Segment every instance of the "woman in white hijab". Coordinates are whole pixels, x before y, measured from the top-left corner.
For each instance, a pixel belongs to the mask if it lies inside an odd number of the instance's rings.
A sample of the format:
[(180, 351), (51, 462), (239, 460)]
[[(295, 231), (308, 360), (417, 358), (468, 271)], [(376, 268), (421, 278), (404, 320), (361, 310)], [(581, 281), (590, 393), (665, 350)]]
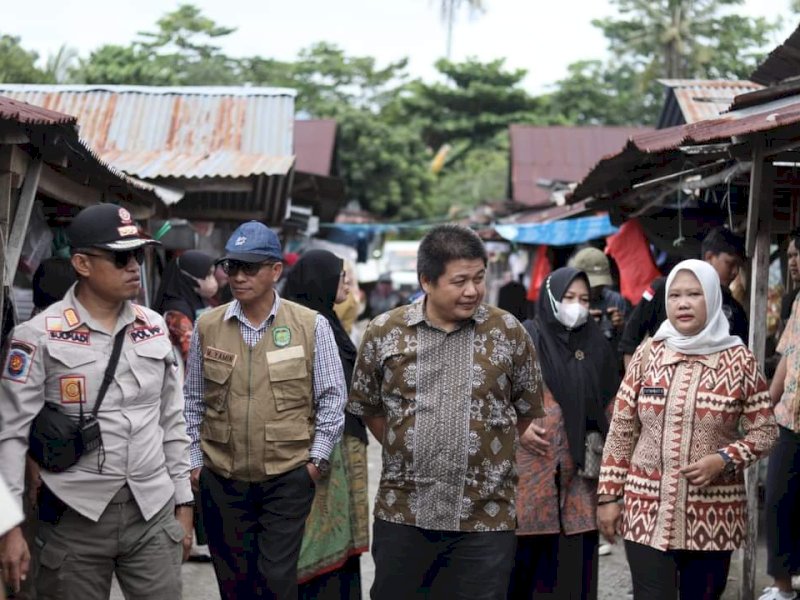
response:
[(770, 450), (778, 434), (767, 386), (754, 356), (730, 330), (723, 312), (719, 276), (707, 262), (689, 259), (678, 264), (669, 274), (666, 286), (667, 321), (635, 353), (614, 403), (614, 414), (605, 446), (598, 488), (598, 527), (612, 544), (617, 533), (622, 534), (633, 581), (635, 599), (658, 600), (719, 599), (725, 589), (732, 551), (745, 543), (747, 509), (743, 470)]

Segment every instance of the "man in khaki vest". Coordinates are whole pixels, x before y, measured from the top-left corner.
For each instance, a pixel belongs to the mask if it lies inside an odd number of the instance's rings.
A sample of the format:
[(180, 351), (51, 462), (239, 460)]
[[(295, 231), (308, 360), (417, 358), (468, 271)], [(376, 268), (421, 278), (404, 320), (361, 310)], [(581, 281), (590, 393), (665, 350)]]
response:
[(204, 521), (222, 599), (262, 598), (297, 599), (297, 563), (306, 519), (313, 499), (315, 482), (326, 474), (330, 452), (342, 435), (347, 391), (334, 337), (327, 320), (310, 309), (280, 298), (273, 288), (282, 271), (282, 251), (276, 235), (264, 225), (253, 220), (238, 227), (226, 243), (226, 255), (219, 261), (228, 277), (234, 300), (199, 317), (190, 348), (185, 386), (187, 427), (191, 441), (192, 483), (201, 494)]

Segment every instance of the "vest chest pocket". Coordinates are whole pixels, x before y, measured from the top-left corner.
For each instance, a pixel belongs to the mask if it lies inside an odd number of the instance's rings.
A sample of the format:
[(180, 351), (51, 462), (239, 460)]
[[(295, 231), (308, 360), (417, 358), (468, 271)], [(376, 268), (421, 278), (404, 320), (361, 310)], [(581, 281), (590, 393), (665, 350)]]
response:
[[(270, 383), (278, 411), (284, 411), (310, 405), (311, 386), (303, 348), (298, 346), (290, 349), (281, 350), (267, 353)], [(284, 350), (292, 350), (291, 355)]]
[(223, 412), (227, 407), (227, 402), (231, 380), (231, 374), (234, 366), (205, 359), (203, 366), (203, 372), (205, 388), (205, 401), (207, 406), (218, 412)]

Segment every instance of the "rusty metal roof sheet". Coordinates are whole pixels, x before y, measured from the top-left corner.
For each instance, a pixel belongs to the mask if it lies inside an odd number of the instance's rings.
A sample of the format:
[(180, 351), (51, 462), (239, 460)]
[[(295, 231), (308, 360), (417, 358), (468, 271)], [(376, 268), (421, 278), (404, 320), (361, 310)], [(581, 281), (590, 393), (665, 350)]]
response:
[(161, 177), (188, 178), (221, 177), (240, 177), (286, 173), (292, 166), (295, 91), (281, 88), (102, 86), (16, 85), (0, 84), (0, 93), (54, 110), (77, 115), (81, 137), (105, 160), (135, 176), (145, 178)]
[(574, 202), (592, 196), (614, 195), (632, 189), (633, 185), (652, 178), (654, 173), (681, 155), (681, 148), (729, 142), (734, 137), (775, 130), (800, 123), (800, 94), (725, 113), (717, 118), (641, 134), (632, 137), (620, 152), (599, 162), (579, 184), (569, 199)]
[(294, 126), (294, 152), (296, 156), (295, 170), (324, 176), (330, 175), (333, 164), (336, 134), (336, 121), (329, 119), (319, 119), (317, 120), (296, 120)]
[(650, 128), (589, 126), (585, 127), (543, 127), (523, 125), (510, 125), (511, 178), (511, 196), (514, 201), (531, 206), (545, 206), (550, 204), (549, 191), (537, 186), (538, 179), (562, 180), (568, 182), (580, 181), (601, 158), (620, 149), (631, 136), (642, 133)]
[(7, 97), (0, 96), (0, 119), (10, 120), (21, 124), (30, 125), (73, 125), (77, 123), (77, 118), (71, 115), (46, 109), (29, 103)]
[(769, 86), (789, 78), (800, 76), (800, 25), (796, 30), (779, 46), (772, 51), (755, 71), (751, 74), (750, 79), (755, 82)]
[[(748, 81), (724, 80), (702, 80), (680, 79), (668, 80), (659, 80), (659, 82), (668, 88), (667, 96), (664, 108), (660, 117), (658, 128), (687, 123), (692, 123), (706, 119), (712, 119), (720, 115), (728, 109), (736, 96), (762, 89), (762, 85)], [(680, 114), (675, 114), (676, 109)]]

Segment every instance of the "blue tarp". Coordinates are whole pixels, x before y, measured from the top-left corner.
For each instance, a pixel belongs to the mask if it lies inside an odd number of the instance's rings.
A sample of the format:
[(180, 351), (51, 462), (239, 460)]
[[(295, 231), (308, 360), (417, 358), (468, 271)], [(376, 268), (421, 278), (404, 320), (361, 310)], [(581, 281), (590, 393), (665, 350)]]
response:
[(618, 229), (612, 225), (608, 215), (603, 215), (562, 220), (546, 223), (519, 224), (513, 225), (495, 225), (494, 228), (500, 236), (510, 241), (525, 244), (561, 246), (578, 244), (617, 233)]

